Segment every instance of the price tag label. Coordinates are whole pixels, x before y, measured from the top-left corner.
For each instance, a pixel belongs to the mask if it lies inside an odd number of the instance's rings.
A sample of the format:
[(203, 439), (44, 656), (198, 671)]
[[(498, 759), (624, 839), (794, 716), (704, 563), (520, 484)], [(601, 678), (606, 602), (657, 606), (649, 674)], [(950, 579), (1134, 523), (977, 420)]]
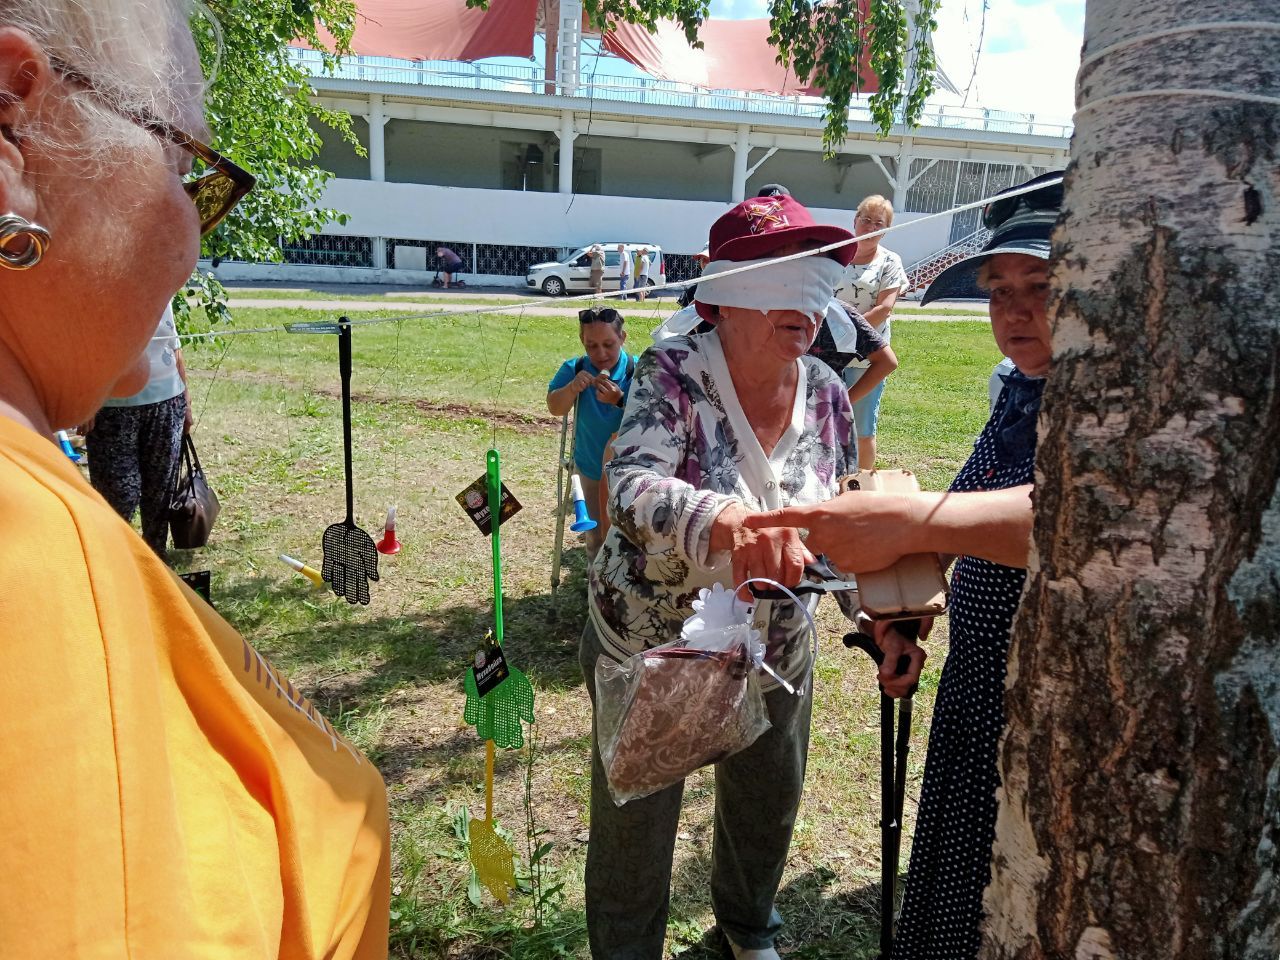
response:
[(494, 643), (476, 651), (473, 670), (477, 692), (482, 699), (510, 675), (501, 647)]
[(313, 322), (285, 323), (286, 332), (293, 334), (338, 334), (340, 330), (340, 324), (334, 322), (317, 321)]
[[(470, 517), (483, 535), (488, 536), (492, 531), (487, 489), (487, 476), (482, 476), (456, 496), (457, 502)], [(500, 508), (499, 525), (505, 522), (521, 509), (521, 504), (503, 483), (500, 494)]]

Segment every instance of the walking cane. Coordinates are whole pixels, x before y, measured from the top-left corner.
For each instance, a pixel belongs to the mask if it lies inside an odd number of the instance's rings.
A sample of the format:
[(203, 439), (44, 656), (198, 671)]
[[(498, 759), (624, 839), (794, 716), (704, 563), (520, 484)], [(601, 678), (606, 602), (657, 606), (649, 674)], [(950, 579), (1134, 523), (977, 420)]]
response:
[[(551, 581), (551, 614), (554, 618), (557, 614), (556, 604), (562, 561), (565, 521), (566, 513), (572, 501), (572, 492), (567, 479), (572, 473), (574, 468), (572, 454), (574, 440), (576, 439), (576, 422), (577, 404), (575, 400), (573, 430), (570, 429), (570, 416), (566, 413), (562, 418), (558, 457), (557, 462), (556, 527), (552, 558)], [(568, 449), (569, 456), (565, 457)]]
[[(894, 930), (894, 915), (906, 782), (906, 771), (915, 684), (899, 702), (895, 734), (894, 700), (880, 686), (882, 847), (881, 861), (880, 960), (890, 960)], [(847, 648), (857, 647), (867, 653), (879, 668), (885, 655), (868, 633), (855, 631), (842, 638)], [(913, 642), (917, 640), (921, 624), (919, 620), (893, 621), (893, 628)], [(909, 670), (910, 658), (905, 654), (900, 657), (895, 671), (899, 676)]]

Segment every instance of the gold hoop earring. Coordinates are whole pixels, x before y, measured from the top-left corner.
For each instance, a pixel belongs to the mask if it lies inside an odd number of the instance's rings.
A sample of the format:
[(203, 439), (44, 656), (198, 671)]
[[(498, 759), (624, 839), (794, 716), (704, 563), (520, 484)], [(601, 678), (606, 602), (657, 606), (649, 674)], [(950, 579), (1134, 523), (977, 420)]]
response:
[[(0, 266), (14, 270), (25, 270), (37, 265), (41, 260), (50, 242), (50, 235), (48, 230), (27, 220), (19, 215), (10, 213), (0, 215)], [(22, 239), (26, 242), (19, 251), (11, 250), (7, 245), (12, 241)]]

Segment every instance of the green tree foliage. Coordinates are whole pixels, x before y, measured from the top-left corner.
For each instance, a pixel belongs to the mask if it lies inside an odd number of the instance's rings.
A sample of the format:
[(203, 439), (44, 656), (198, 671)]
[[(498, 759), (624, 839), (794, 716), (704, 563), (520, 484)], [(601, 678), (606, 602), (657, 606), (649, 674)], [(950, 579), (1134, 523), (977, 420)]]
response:
[[(869, 97), (870, 112), (882, 135), (887, 135), (895, 123), (914, 124), (922, 113), (927, 98), (932, 92), (936, 62), (928, 40), (937, 26), (935, 18), (941, 0), (917, 0), (910, 4), (895, 0), (770, 0), (771, 43), (777, 50), (777, 61), (790, 68), (799, 81), (821, 87), (828, 102), (824, 133), (824, 148), (828, 156), (836, 151), (846, 138), (850, 102), (862, 92), (864, 80), (857, 67), (866, 58), (879, 81), (878, 90)], [(658, 20), (671, 20), (680, 24), (691, 45), (699, 47), (698, 30), (709, 13), (709, 0), (584, 0), (584, 7), (596, 27), (620, 20), (655, 30)], [(486, 0), (468, 0), (468, 6), (487, 6)]]
[(861, 93), (864, 80), (857, 67), (865, 58), (880, 83), (869, 99), (869, 109), (883, 137), (895, 123), (915, 124), (932, 90), (936, 64), (929, 39), (936, 27), (935, 16), (940, 0), (919, 0), (911, 17), (901, 0), (824, 0), (819, 4), (804, 0), (770, 0), (771, 42), (778, 50), (778, 61), (792, 67), (798, 78), (821, 87), (827, 99), (824, 148), (830, 156), (846, 138), (848, 109), (853, 98)]
[[(310, 122), (313, 117), (336, 130), (360, 149), (350, 129), (350, 116), (325, 110), (311, 99), (307, 73), (288, 59), (288, 45), (300, 38), (325, 53), (329, 63), (348, 49), (355, 18), (355, 0), (205, 0), (207, 14), (198, 15), (192, 24), (210, 82), (206, 94), (206, 114), (216, 148), (259, 178), (257, 187), (203, 243), (202, 255), (217, 260), (232, 258), (253, 261), (280, 261), (280, 245), (315, 233), (330, 221), (345, 222), (345, 215), (335, 210), (315, 207), (331, 174), (310, 163), (320, 149), (320, 140)], [(183, 331), (215, 325), (228, 319), (221, 286), (212, 274), (197, 271), (186, 289), (175, 301), (175, 312)]]

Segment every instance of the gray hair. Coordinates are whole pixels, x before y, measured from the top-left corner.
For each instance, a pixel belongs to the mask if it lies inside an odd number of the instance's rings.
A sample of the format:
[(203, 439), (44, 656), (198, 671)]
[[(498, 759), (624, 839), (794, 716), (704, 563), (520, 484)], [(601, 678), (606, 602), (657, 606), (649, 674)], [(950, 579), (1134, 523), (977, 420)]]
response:
[[(18, 27), (33, 36), (51, 59), (93, 81), (95, 93), (75, 89), (73, 99), (98, 150), (131, 144), (144, 131), (120, 119), (119, 113), (146, 114), (172, 121), (182, 116), (182, 106), (196, 94), (190, 63), (190, 20), (199, 0), (0, 0), (0, 26)], [(39, 141), (60, 143), (69, 132), (33, 128), (29, 121), (18, 123), (22, 133)]]

